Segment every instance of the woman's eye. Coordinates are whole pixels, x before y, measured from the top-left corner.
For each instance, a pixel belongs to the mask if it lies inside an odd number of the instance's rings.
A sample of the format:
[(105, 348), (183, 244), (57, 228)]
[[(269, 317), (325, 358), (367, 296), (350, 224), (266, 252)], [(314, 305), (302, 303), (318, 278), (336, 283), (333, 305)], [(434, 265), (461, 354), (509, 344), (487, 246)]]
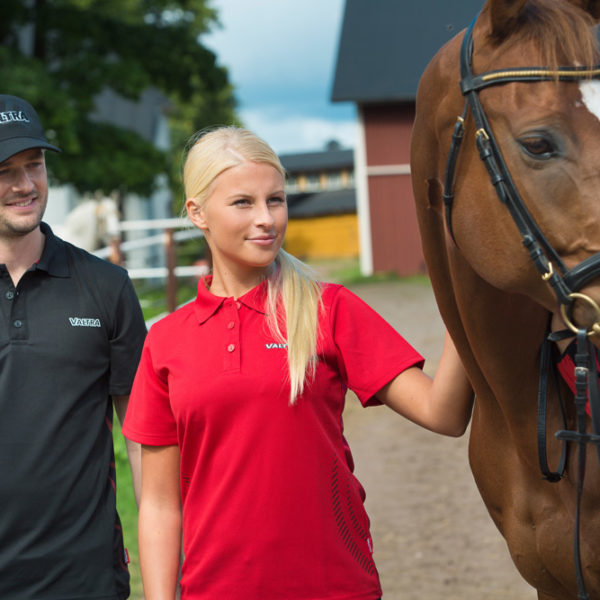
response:
[(270, 203), (281, 204), (285, 203), (285, 198), (283, 197), (271, 197), (269, 201)]
[(519, 140), (519, 143), (525, 152), (532, 157), (540, 159), (549, 159), (557, 154), (557, 149), (552, 141), (542, 136), (531, 136)]

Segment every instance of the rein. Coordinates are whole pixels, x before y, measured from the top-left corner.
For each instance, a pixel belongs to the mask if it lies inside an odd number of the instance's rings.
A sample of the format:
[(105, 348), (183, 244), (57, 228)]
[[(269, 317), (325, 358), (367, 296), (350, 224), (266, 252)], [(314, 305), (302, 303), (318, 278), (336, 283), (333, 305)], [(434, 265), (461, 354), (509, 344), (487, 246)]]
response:
[[(600, 276), (600, 253), (595, 254), (569, 270), (541, 230), (524, 203), (513, 181), (479, 99), (478, 92), (486, 87), (513, 82), (535, 82), (552, 80), (567, 81), (579, 81), (583, 79), (600, 79), (600, 65), (591, 69), (579, 67), (560, 67), (556, 69), (537, 67), (497, 70), (476, 75), (472, 73), (473, 32), (477, 16), (466, 31), (460, 52), (461, 90), (465, 100), (464, 108), (455, 125), (446, 167), (443, 195), (447, 228), (455, 243), (451, 217), (454, 198), (454, 183), (456, 163), (464, 134), (464, 124), (469, 108), (473, 116), (476, 131), (475, 136), (476, 146), (500, 201), (505, 204), (520, 233), (522, 242), (542, 279), (551, 286), (558, 301), (564, 321), (577, 338), (577, 351), (575, 359), (576, 404), (576, 431), (566, 431), (566, 415), (560, 401), (564, 429), (554, 434), (562, 443), (562, 452), (557, 471), (551, 471), (547, 465), (546, 444), (546, 420), (547, 382), (551, 368), (551, 346), (562, 334), (548, 334), (542, 347), (538, 399), (538, 457), (542, 473), (549, 482), (558, 482), (565, 471), (567, 442), (575, 442), (578, 446), (577, 500), (574, 539), (574, 556), (579, 600), (590, 600), (584, 582), (580, 554), (580, 527), (581, 501), (585, 471), (587, 444), (595, 444), (600, 461), (600, 396), (595, 350), (588, 338), (593, 335), (600, 335), (600, 308), (589, 296), (577, 292), (593, 279)], [(598, 320), (587, 330), (573, 325), (569, 312), (576, 300), (587, 302), (594, 309)], [(586, 432), (586, 406), (588, 399), (591, 407), (593, 433)]]

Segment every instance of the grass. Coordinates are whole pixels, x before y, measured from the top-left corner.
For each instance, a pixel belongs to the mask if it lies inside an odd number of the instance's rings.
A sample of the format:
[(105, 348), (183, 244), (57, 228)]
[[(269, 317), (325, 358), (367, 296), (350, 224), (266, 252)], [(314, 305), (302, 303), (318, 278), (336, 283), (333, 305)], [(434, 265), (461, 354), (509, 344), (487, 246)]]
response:
[[(145, 320), (149, 320), (167, 312), (167, 306), (165, 290), (164, 286), (148, 286), (136, 284), (136, 291), (140, 301)], [(182, 280), (178, 285), (176, 301), (178, 305), (186, 302), (195, 297), (197, 288), (197, 282), (193, 279)]]
[(393, 272), (380, 272), (368, 276), (362, 275), (358, 258), (349, 258), (351, 259), (328, 260), (319, 260), (309, 261), (308, 263), (316, 272), (323, 281), (339, 283), (346, 286), (365, 283), (366, 284), (372, 283), (400, 281), (421, 281), (425, 283), (429, 282), (428, 276), (424, 275), (416, 275), (405, 277), (400, 276)]
[(121, 521), (125, 545), (128, 551), (130, 559), (129, 569), (131, 580), (131, 600), (143, 599), (143, 591), (140, 572), (137, 533), (137, 521), (138, 513), (134, 495), (131, 474), (124, 439), (122, 435), (119, 421), (115, 413), (113, 420), (113, 436), (114, 440), (117, 483), (117, 508)]

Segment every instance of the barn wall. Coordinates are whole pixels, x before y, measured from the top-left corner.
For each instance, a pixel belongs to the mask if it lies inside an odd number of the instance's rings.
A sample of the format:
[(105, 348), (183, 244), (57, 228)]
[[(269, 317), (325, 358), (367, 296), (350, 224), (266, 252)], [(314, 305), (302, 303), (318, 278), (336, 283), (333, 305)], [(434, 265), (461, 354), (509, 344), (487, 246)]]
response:
[(358, 230), (357, 214), (348, 214), (346, 215), (326, 216), (303, 219), (289, 219), (285, 240), (285, 249), (296, 257), (303, 259), (344, 258), (357, 257), (359, 253)]
[(426, 272), (410, 178), (410, 138), (414, 116), (414, 104), (386, 104), (362, 107), (366, 158), (366, 172), (368, 188), (372, 259), (374, 272), (395, 272), (403, 276)]

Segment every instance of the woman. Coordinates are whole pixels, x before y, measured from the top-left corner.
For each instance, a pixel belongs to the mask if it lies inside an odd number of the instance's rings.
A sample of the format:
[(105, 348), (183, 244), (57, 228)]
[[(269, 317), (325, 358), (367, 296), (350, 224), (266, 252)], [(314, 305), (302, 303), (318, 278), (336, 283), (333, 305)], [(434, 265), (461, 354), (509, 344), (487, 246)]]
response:
[(305, 265), (282, 250), (287, 221), (284, 171), (272, 148), (249, 131), (225, 126), (198, 137), (187, 156), (184, 171), (187, 215), (203, 231), (212, 255), (212, 275), (200, 281), (196, 300), (154, 325), (149, 333), (134, 386), (124, 428), (125, 435), (142, 444), (142, 492), (139, 527), (140, 559), (146, 599), (175, 599), (182, 532), (184, 544), (181, 589), (183, 600), (240, 600), (375, 600), (382, 595), (373, 559), (368, 518), (363, 507), (364, 491), (352, 473), (352, 456), (343, 435), (342, 414), (347, 387), (354, 390), (364, 405), (384, 403), (413, 421), (436, 432), (456, 436), (463, 434), (471, 414), (472, 392), (455, 349), (449, 337), (434, 381), (422, 372), (423, 358), (374, 311), (342, 286), (319, 284)]

